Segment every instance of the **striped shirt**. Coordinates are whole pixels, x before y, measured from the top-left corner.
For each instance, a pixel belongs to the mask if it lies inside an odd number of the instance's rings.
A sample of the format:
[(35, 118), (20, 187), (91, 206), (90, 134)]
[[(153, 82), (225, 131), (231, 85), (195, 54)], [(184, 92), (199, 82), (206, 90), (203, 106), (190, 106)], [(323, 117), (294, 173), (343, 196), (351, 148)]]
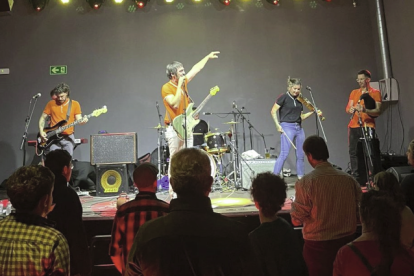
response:
[(70, 275), (70, 269), (69, 264), (70, 262), (69, 249), (66, 239), (60, 232), (51, 227), (51, 223), (46, 219), (39, 216), (28, 214), (23, 214), (13, 214), (0, 221), (0, 275), (15, 276), (38, 275)]
[(292, 204), (291, 215), (292, 221), (299, 221), (303, 223), (303, 238), (306, 240), (321, 241), (338, 239), (355, 233), (356, 229), (358, 213), (358, 206), (362, 192), (357, 182), (349, 175), (336, 169), (328, 162), (323, 162), (315, 166), (315, 170), (306, 175), (296, 183), (295, 188), (296, 191), (295, 200)]
[(155, 218), (163, 216), (169, 212), (169, 204), (161, 200), (157, 199), (155, 193), (147, 192), (141, 192), (136, 196), (135, 200), (130, 201), (120, 206), (115, 216), (112, 229), (111, 240), (109, 251), (109, 256), (121, 256), (122, 258), (123, 271), (125, 271), (125, 265), (127, 261), (128, 255), (133, 243), (135, 235), (138, 231), (139, 227), (145, 223), (145, 222)]

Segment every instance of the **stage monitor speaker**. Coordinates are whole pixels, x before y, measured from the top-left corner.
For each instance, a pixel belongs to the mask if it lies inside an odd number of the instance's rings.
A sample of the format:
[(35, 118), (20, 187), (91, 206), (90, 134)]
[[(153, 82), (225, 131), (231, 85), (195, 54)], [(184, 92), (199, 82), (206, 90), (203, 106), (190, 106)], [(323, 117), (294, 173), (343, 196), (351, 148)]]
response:
[(408, 160), (406, 155), (397, 155), (385, 153), (383, 154), (381, 154), (381, 160), (382, 168), (385, 170), (392, 167), (398, 167), (402, 166), (403, 167), (408, 165)]
[(137, 163), (137, 133), (111, 133), (105, 134), (91, 135), (90, 144), (91, 148), (90, 152), (91, 156), (90, 160), (92, 165), (99, 164), (118, 164)]
[(121, 193), (128, 193), (129, 191), (127, 164), (121, 165), (97, 165), (96, 168), (97, 183), (96, 184), (96, 196), (104, 197), (111, 196), (115, 196)]
[(252, 182), (252, 178), (256, 176), (259, 173), (266, 172), (268, 171), (273, 172), (274, 167), (275, 165), (276, 159), (257, 159), (255, 160), (249, 160), (245, 162), (242, 161), (242, 187), (247, 190), (250, 189)]
[(14, 2), (13, 0), (0, 0), (0, 13), (3, 12), (10, 12), (12, 9)]
[(393, 173), (396, 177), (399, 183), (403, 182), (402, 181), (405, 177), (406, 176), (414, 173), (414, 168), (411, 166), (402, 166), (398, 167), (391, 167), (385, 171)]

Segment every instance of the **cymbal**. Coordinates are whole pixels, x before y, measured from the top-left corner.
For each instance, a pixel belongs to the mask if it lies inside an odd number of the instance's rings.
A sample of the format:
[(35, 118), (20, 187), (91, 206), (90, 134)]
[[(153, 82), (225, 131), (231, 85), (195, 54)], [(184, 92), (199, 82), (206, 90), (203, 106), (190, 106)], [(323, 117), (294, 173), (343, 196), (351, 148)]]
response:
[(231, 121), (229, 122), (222, 123), (225, 124), (236, 124), (240, 122)]
[(150, 127), (148, 128), (156, 129), (167, 128), (164, 126), (159, 125), (155, 127)]

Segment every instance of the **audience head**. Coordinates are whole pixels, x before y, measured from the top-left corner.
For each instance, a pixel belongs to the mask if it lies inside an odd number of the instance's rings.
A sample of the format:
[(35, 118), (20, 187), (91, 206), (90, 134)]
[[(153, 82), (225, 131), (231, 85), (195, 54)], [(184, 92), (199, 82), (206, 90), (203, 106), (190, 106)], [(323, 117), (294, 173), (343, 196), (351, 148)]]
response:
[(259, 174), (253, 179), (251, 189), (251, 195), (257, 207), (265, 217), (272, 217), (283, 207), (287, 194), (286, 195), (287, 184), (283, 179), (276, 175), (270, 172), (265, 172)]
[(72, 156), (65, 150), (58, 149), (50, 152), (46, 155), (46, 159), (45, 160), (44, 165), (52, 171), (55, 175), (56, 176), (62, 175), (65, 177), (67, 181), (69, 181), (71, 177), (73, 165), (72, 162)]
[(303, 147), (303, 149), (307, 157), (310, 164), (312, 165), (312, 162), (316, 162), (325, 161), (329, 158), (329, 153), (328, 148), (324, 139), (318, 136), (314, 135), (313, 136), (309, 136), (304, 142)]
[(155, 192), (157, 185), (157, 180), (158, 170), (156, 166), (151, 163), (147, 162), (141, 164), (134, 170), (133, 175), (134, 182), (139, 191), (148, 191)]
[(414, 167), (414, 140), (412, 140), (409, 144), (408, 148), (407, 153), (408, 164)]
[(393, 173), (383, 171), (378, 173), (374, 176), (374, 187), (375, 189), (380, 191), (386, 193), (397, 202), (397, 204), (401, 205), (402, 209), (405, 205), (405, 201), (404, 196), (400, 188), (400, 185), (397, 179)]
[(52, 204), (53, 200), (52, 194), (54, 185), (54, 175), (48, 168), (38, 165), (32, 165), (34, 166), (21, 167), (10, 176), (7, 181), (7, 194), (16, 211), (22, 213), (35, 213), (39, 215), (46, 216)]
[(360, 203), (360, 214), (363, 227), (363, 232), (371, 233), (379, 244), (382, 260), (380, 267), (382, 271), (389, 269), (388, 262), (392, 260), (396, 254), (400, 253), (403, 247), (400, 241), (401, 225), (401, 210), (396, 202), (386, 193), (379, 191), (371, 190), (368, 192), (363, 194)]
[(170, 171), (171, 175), (170, 182), (173, 189), (177, 194), (177, 196), (186, 195), (202, 195), (207, 196), (211, 190), (213, 179), (211, 175), (211, 167), (209, 158), (206, 152), (195, 148), (187, 148), (179, 151), (173, 155), (170, 163), (171, 167)]

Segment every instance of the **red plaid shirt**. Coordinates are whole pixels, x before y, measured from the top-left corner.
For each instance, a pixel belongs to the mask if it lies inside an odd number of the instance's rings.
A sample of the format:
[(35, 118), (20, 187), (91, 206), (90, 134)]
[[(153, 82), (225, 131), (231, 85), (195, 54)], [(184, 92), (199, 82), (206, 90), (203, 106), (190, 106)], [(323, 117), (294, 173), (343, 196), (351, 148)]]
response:
[(161, 200), (157, 199), (155, 193), (147, 192), (141, 192), (136, 196), (135, 200), (130, 201), (120, 206), (115, 216), (112, 229), (111, 240), (109, 251), (109, 256), (122, 256), (123, 272), (125, 269), (125, 265), (127, 261), (128, 255), (133, 243), (135, 235), (138, 231), (139, 227), (149, 220), (163, 216), (169, 212), (169, 204)]

